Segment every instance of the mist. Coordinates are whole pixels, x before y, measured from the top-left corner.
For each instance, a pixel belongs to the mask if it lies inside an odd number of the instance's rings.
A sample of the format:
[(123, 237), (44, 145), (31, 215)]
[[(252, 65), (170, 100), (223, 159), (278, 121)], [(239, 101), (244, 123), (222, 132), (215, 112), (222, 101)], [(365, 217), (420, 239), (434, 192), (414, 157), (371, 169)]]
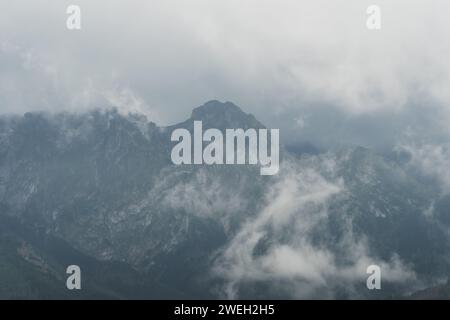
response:
[[(358, 0), (346, 1), (262, 0), (214, 2), (204, 0), (143, 1), (61, 1), (39, 0), (31, 2), (20, 0), (12, 2), (1, 0), (0, 7), (3, 17), (0, 22), (0, 113), (5, 114), (44, 110), (52, 112), (66, 111), (81, 112), (89, 109), (116, 106), (122, 110), (143, 113), (160, 125), (172, 124), (186, 119), (193, 108), (211, 99), (232, 101), (270, 127), (279, 128), (285, 143), (311, 142), (325, 148), (350, 144), (389, 148), (406, 139), (440, 141), (448, 141), (450, 61), (443, 58), (450, 55), (450, 29), (447, 25), (450, 4), (445, 0), (417, 1), (376, 1), (381, 10), (381, 30), (373, 31), (366, 29), (367, 8), (373, 1)], [(82, 30), (67, 30), (66, 25), (66, 9), (71, 3), (81, 7)]]

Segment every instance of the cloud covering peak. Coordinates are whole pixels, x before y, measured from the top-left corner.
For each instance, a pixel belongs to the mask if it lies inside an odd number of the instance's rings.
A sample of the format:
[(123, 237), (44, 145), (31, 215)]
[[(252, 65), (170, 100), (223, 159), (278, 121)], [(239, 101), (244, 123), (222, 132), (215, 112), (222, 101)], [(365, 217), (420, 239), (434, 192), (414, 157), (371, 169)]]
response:
[[(82, 110), (93, 107), (113, 105), (146, 113), (154, 121), (166, 124), (176, 123), (187, 117), (192, 107), (211, 99), (233, 101), (268, 125), (284, 128), (286, 137), (298, 136), (311, 140), (324, 134), (324, 128), (328, 122), (338, 139), (360, 144), (380, 144), (386, 137), (378, 138), (376, 131), (382, 126), (390, 137), (402, 135), (411, 126), (421, 126), (421, 132), (438, 131), (447, 136), (450, 96), (447, 90), (450, 78), (450, 62), (444, 58), (450, 55), (450, 30), (447, 26), (449, 3), (444, 0), (423, 1), (419, 0), (378, 1), (382, 14), (382, 29), (370, 32), (366, 27), (366, 9), (373, 2), (356, 0), (347, 1), (263, 0), (213, 2), (204, 0), (138, 1), (60, 1), (40, 0), (31, 2), (20, 0), (13, 3), (1, 0), (0, 9), (6, 18), (0, 21), (0, 113), (21, 113), (32, 110)], [(80, 5), (82, 12), (82, 29), (77, 31), (66, 30), (66, 7), (71, 4)], [(413, 118), (430, 118), (429, 123), (410, 123)], [(322, 138), (313, 142), (331, 144)], [(295, 119), (302, 119), (300, 127)]]

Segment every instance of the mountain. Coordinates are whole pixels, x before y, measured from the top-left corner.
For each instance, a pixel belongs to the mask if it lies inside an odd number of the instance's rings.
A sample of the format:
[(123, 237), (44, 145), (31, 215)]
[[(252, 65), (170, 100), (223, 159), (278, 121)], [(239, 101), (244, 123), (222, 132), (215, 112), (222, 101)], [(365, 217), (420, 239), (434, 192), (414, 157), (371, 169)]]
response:
[(416, 292), (407, 298), (414, 300), (449, 300), (450, 298), (450, 283), (447, 282), (446, 284), (424, 289), (417, 292)]
[(254, 129), (265, 128), (253, 115), (246, 113), (233, 103), (229, 102), (222, 103), (216, 100), (212, 100), (199, 107), (195, 108), (192, 112), (190, 119), (174, 127), (192, 128), (193, 121), (202, 121), (205, 125), (206, 128), (216, 128), (222, 130), (229, 128), (241, 128), (245, 129), (254, 128)]
[[(448, 234), (445, 224), (449, 205), (435, 190), (415, 177), (406, 167), (363, 147), (349, 148), (335, 153), (322, 151), (293, 153), (283, 148), (280, 174), (273, 176), (261, 176), (256, 166), (237, 165), (209, 166), (173, 165), (169, 156), (174, 143), (170, 141), (170, 133), (176, 128), (192, 129), (194, 120), (202, 120), (204, 128), (266, 128), (256, 118), (229, 102), (211, 101), (193, 110), (190, 118), (179, 124), (162, 128), (138, 114), (123, 114), (117, 110), (96, 110), (81, 114), (28, 113), (21, 117), (0, 117), (0, 251), (3, 258), (0, 265), (0, 298), (199, 298), (237, 297), (258, 298), (278, 297), (285, 298), (302, 297), (383, 298), (415, 291), (448, 276)], [(365, 265), (373, 262), (382, 264), (388, 271), (384, 289), (380, 293), (368, 292), (365, 286)], [(85, 285), (79, 293), (65, 290), (65, 268), (72, 264), (81, 265)], [(432, 203), (436, 203), (436, 220), (425, 214)], [(284, 258), (291, 262), (278, 265)]]
[[(47, 235), (37, 233), (32, 229), (18, 223), (12, 218), (0, 216), (0, 251), (1, 255), (0, 268), (1, 280), (0, 299), (132, 299), (188, 298), (181, 293), (173, 290), (148, 278), (144, 278), (135, 270), (125, 263), (116, 261), (100, 261), (84, 254), (74, 249), (63, 240)], [(82, 270), (83, 287), (81, 291), (70, 291), (66, 289), (65, 282), (68, 275), (65, 272), (67, 266), (71, 265), (75, 260)]]

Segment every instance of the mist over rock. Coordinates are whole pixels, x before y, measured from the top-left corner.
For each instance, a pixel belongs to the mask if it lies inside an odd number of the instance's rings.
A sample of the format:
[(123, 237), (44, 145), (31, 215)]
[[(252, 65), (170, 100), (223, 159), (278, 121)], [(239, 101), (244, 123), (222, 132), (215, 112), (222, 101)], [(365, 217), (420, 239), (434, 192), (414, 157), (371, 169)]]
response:
[[(16, 265), (34, 276), (17, 280), (23, 288), (34, 288), (47, 278), (44, 292), (18, 291), (10, 294), (31, 297), (61, 294), (54, 287), (63, 284), (63, 265), (70, 260), (92, 261), (85, 268), (120, 274), (128, 290), (123, 290), (100, 278), (102, 292), (88, 291), (98, 296), (131, 297), (130, 291), (138, 287), (143, 297), (155, 295), (148, 286), (162, 287), (166, 297), (239, 297), (258, 298), (281, 297), (374, 297), (359, 285), (365, 283), (365, 263), (380, 263), (388, 273), (381, 296), (403, 295), (411, 288), (422, 288), (448, 276), (448, 200), (435, 192), (436, 188), (418, 179), (407, 167), (363, 147), (353, 147), (334, 152), (292, 153), (283, 149), (279, 176), (263, 177), (255, 166), (174, 166), (170, 159), (170, 132), (176, 128), (192, 129), (194, 121), (201, 120), (206, 128), (265, 128), (257, 119), (230, 102), (211, 101), (193, 110), (190, 119), (172, 126), (161, 127), (139, 114), (123, 114), (114, 109), (73, 114), (28, 113), (21, 117), (0, 117), (0, 217), (5, 224), (18, 227), (2, 229), (1, 236), (16, 244), (0, 247), (9, 257), (0, 274), (0, 279), (7, 279)], [(287, 270), (276, 261), (291, 261), (293, 270)], [(30, 255), (39, 257), (40, 265), (30, 262)], [(145, 279), (145, 286), (138, 286), (137, 278)], [(41, 243), (61, 243), (58, 247)]]

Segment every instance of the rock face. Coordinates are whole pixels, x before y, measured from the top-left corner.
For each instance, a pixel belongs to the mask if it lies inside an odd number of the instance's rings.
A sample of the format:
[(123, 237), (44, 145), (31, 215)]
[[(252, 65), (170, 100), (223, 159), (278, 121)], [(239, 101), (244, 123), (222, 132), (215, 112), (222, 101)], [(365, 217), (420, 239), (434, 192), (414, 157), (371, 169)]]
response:
[[(79, 298), (65, 289), (65, 266), (78, 263), (87, 274), (85, 297), (129, 298), (206, 297), (361, 297), (365, 298), (402, 295), (438, 278), (446, 278), (448, 266), (448, 201), (437, 196), (434, 188), (422, 182), (400, 165), (362, 147), (349, 149), (336, 153), (317, 153), (298, 156), (283, 150), (280, 175), (272, 177), (259, 176), (259, 168), (243, 165), (221, 166), (174, 166), (170, 159), (172, 130), (181, 127), (192, 130), (193, 120), (202, 120), (205, 128), (265, 128), (256, 119), (233, 104), (212, 101), (193, 110), (191, 118), (175, 126), (159, 127), (140, 115), (122, 115), (117, 110), (95, 111), (83, 114), (59, 114), (29, 113), (21, 117), (0, 118), (0, 216), (2, 220), (0, 251), (5, 258), (0, 263), (0, 284), (10, 278), (9, 286), (0, 288), (0, 298)], [(375, 295), (365, 289), (365, 265), (374, 261), (385, 265), (388, 271), (385, 292)], [(286, 270), (274, 263), (284, 258), (291, 262), (293, 270)], [(433, 202), (439, 210), (435, 220), (425, 213)], [(308, 265), (309, 261), (326, 262), (328, 266)], [(319, 270), (319, 275), (304, 271), (310, 267)], [(311, 291), (300, 292), (306, 282)]]

